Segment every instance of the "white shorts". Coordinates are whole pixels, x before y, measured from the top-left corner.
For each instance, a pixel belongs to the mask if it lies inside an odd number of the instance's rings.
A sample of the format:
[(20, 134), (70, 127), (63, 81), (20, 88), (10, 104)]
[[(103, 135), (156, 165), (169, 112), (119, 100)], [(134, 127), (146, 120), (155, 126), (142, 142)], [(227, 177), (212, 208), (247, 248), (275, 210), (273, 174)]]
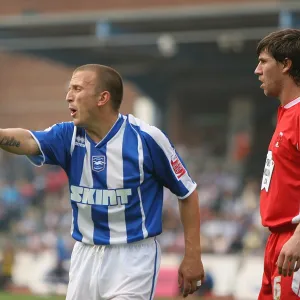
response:
[(110, 299), (123, 300), (153, 300), (155, 288), (160, 265), (161, 253), (160, 247), (155, 238), (148, 238), (148, 239), (129, 244), (121, 245), (97, 246), (88, 245), (80, 242), (76, 242), (72, 253), (70, 269), (69, 273), (70, 277), (66, 300), (106, 300)]

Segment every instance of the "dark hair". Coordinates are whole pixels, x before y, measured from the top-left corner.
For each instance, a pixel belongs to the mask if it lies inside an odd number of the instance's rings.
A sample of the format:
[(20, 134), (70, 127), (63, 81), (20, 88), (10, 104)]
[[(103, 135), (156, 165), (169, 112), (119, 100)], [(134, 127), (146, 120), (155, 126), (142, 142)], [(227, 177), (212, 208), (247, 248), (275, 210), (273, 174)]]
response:
[(97, 76), (98, 82), (97, 86), (97, 90), (104, 91), (108, 91), (111, 96), (111, 104), (114, 110), (118, 111), (121, 105), (123, 97), (123, 82), (121, 77), (119, 73), (114, 69), (108, 66), (97, 64), (87, 64), (79, 67), (75, 69), (74, 73), (80, 71), (84, 71), (86, 70), (95, 72)]
[(258, 43), (257, 50), (258, 57), (262, 53), (260, 52), (266, 51), (278, 62), (283, 63), (287, 59), (291, 60), (292, 64), (290, 69), (289, 74), (294, 80), (297, 85), (300, 84), (300, 30), (296, 29), (285, 29), (270, 33), (265, 37)]

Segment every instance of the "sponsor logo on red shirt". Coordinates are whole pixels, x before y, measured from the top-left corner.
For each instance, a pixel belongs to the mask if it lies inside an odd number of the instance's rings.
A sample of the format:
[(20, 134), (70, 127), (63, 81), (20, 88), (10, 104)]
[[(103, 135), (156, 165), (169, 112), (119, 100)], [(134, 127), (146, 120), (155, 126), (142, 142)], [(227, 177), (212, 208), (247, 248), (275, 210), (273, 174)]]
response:
[(186, 173), (186, 170), (176, 154), (174, 154), (171, 158), (171, 165), (176, 176), (178, 180)]

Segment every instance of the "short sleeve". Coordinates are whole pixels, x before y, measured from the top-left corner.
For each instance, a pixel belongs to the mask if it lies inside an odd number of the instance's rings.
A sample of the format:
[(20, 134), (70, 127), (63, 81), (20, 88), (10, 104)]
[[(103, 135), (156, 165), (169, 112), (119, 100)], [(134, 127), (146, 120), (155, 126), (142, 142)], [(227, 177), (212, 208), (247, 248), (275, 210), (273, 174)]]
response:
[(142, 128), (144, 138), (148, 147), (150, 151), (151, 157), (153, 164), (155, 175), (163, 184), (166, 187), (180, 199), (183, 199), (187, 197), (194, 191), (196, 187), (196, 183), (191, 178), (183, 161), (168, 138), (162, 131), (155, 127), (149, 125), (149, 126)]
[(52, 126), (48, 128), (43, 131), (30, 131), (33, 137), (36, 141), (40, 149), (41, 154), (36, 156), (27, 156), (34, 165), (41, 166), (44, 164), (58, 165), (62, 167), (63, 169), (67, 169), (71, 154), (70, 151), (71, 147), (71, 143), (74, 130), (74, 124), (71, 122), (64, 123), (59, 123)]

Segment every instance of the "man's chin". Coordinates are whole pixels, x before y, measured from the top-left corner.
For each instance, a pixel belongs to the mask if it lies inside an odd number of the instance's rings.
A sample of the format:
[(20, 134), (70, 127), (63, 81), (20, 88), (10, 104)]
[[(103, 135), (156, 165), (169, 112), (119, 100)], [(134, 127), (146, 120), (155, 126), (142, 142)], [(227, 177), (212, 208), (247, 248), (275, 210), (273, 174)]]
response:
[(73, 123), (76, 127), (80, 127), (85, 128), (87, 127), (86, 124), (85, 124), (77, 119), (73, 119)]
[(264, 92), (265, 96), (270, 97), (272, 97), (277, 98), (279, 96), (277, 94), (273, 92), (272, 94), (272, 92), (268, 90), (264, 90)]
[(268, 97), (272, 96), (269, 90), (265, 89), (263, 90), (266, 97), (267, 95)]
[(75, 126), (81, 126), (81, 122), (77, 119), (73, 119), (73, 122)]

